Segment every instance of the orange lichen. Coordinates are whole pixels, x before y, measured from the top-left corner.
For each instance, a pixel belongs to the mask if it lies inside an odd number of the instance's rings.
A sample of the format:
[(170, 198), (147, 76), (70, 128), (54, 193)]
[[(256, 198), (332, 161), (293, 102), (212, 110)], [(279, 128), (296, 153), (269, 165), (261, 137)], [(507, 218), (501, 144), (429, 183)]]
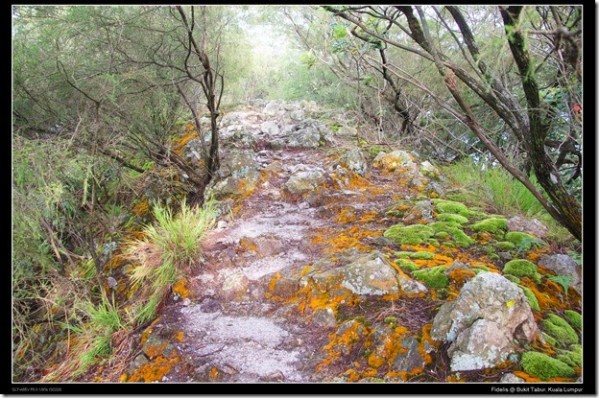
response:
[(344, 208), (336, 217), (336, 222), (339, 224), (346, 224), (351, 223), (356, 221), (356, 215), (354, 210), (349, 208)]
[(180, 358), (177, 356), (173, 356), (166, 358), (163, 356), (158, 356), (151, 361), (145, 364), (131, 374), (127, 381), (130, 382), (153, 382), (162, 381), (163, 377), (167, 375), (172, 370), (173, 366), (180, 362)]
[(432, 328), (432, 324), (427, 324), (422, 327), (422, 334), (420, 342), (418, 346), (418, 350), (420, 354), (424, 360), (426, 365), (430, 364), (432, 361), (432, 357), (427, 351), (427, 343), (431, 347), (438, 347), (441, 343), (436, 341), (430, 336), (430, 332)]
[(525, 382), (530, 383), (536, 383), (541, 382), (541, 379), (538, 378), (530, 375), (528, 373), (521, 371), (513, 371), (512, 373), (516, 376), (520, 378), (524, 379)]
[(107, 272), (117, 269), (122, 263), (124, 259), (122, 255), (118, 252), (115, 252), (111, 257), (104, 267), (104, 271)]
[(173, 285), (172, 289), (173, 293), (177, 294), (181, 299), (185, 299), (189, 297), (190, 295), (190, 291), (188, 290), (189, 286), (188, 281), (184, 278), (179, 280)]
[(267, 291), (265, 293), (265, 298), (273, 300), (280, 299), (275, 295), (277, 283), (281, 278), (281, 275), (278, 271), (270, 280), (269, 282)]
[(208, 375), (209, 380), (212, 381), (216, 381), (220, 379), (221, 377), (221, 373), (218, 368), (214, 367), (212, 367), (209, 372)]
[(186, 128), (185, 133), (179, 140), (175, 142), (174, 148), (174, 152), (180, 155), (181, 155), (182, 152), (186, 144), (191, 140), (195, 138), (198, 138), (198, 134), (195, 128), (192, 124), (187, 124)]
[[(373, 231), (362, 229), (360, 229), (357, 225), (348, 229), (342, 231), (342, 232), (326, 241), (325, 253), (330, 254), (337, 253), (352, 248), (354, 248), (360, 251), (369, 251), (371, 247), (361, 242), (364, 239), (370, 237), (374, 237), (382, 235), (382, 231), (378, 230)], [(322, 238), (315, 237), (312, 241), (313, 243), (318, 244)]]
[(175, 333), (174, 337), (178, 342), (182, 342), (184, 339), (185, 335), (183, 331), (179, 331)]
[(378, 216), (378, 212), (376, 211), (368, 211), (364, 213), (363, 213), (360, 218), (359, 221), (361, 224), (364, 224), (375, 221), (376, 220)]
[(239, 251), (237, 252), (250, 252), (255, 253), (257, 252), (257, 248), (256, 244), (252, 239), (245, 237), (240, 239), (239, 245), (237, 250)]
[(458, 283), (464, 283), (476, 275), (474, 271), (463, 269), (453, 269), (447, 274), (449, 278)]
[(558, 285), (548, 280), (543, 284), (539, 286), (533, 281), (528, 278), (522, 278), (520, 284), (530, 289), (536, 297), (543, 312), (551, 310), (560, 310), (567, 309), (569, 306), (567, 302), (563, 298), (563, 289)]
[(135, 216), (142, 217), (146, 215), (149, 212), (150, 206), (147, 198), (144, 198), (144, 199), (137, 201), (133, 207), (131, 211)]

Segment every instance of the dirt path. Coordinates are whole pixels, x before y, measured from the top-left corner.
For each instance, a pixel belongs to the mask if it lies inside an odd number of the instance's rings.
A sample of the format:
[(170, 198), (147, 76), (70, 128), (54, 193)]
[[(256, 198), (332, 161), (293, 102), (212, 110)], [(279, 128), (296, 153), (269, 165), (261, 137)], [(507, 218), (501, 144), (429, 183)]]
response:
[[(335, 255), (348, 249), (354, 254), (371, 249), (374, 241), (383, 229), (379, 216), (392, 201), (405, 195), (408, 188), (400, 188), (400, 179), (375, 172), (367, 174), (370, 181), (348, 171), (335, 168), (340, 146), (351, 146), (350, 139), (338, 140), (335, 148), (297, 149), (265, 149), (254, 152), (261, 166), (262, 178), (252, 194), (239, 203), (232, 219), (220, 221), (216, 229), (210, 232), (203, 241), (203, 261), (187, 279), (185, 291), (190, 296), (167, 304), (157, 322), (146, 332), (142, 344), (149, 334), (163, 337), (156, 344), (163, 350), (167, 345), (171, 361), (161, 381), (195, 382), (212, 381), (235, 382), (299, 382), (322, 381), (326, 374), (316, 368), (323, 359), (323, 349), (336, 325), (334, 317), (315, 322), (312, 315), (298, 309), (297, 301), (272, 300), (273, 276), (287, 278), (290, 282), (283, 288), (285, 297), (294, 297), (303, 287), (300, 276), (315, 263)], [(323, 171), (323, 181), (314, 189), (292, 194), (284, 186), (294, 175), (315, 170)]]

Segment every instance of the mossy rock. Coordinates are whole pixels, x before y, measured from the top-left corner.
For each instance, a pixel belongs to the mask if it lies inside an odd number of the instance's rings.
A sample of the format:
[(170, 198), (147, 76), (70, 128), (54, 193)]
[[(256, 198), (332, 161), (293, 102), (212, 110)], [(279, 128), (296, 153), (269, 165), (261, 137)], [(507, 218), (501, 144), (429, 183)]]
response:
[(582, 315), (579, 313), (575, 311), (571, 310), (565, 310), (564, 312), (564, 316), (571, 326), (572, 326), (578, 329), (582, 329)]
[(504, 218), (490, 218), (477, 222), (470, 227), (475, 231), (480, 232), (487, 232), (497, 236), (504, 234), (508, 227), (507, 224), (507, 220)]
[(438, 240), (433, 238), (430, 238), (428, 241), (429, 244), (435, 247), (440, 247), (440, 244)]
[(408, 272), (410, 273), (418, 269), (419, 269), (419, 267), (411, 261), (410, 261), (406, 259), (400, 259), (394, 261), (404, 272)]
[(518, 286), (520, 287), (527, 298), (530, 305), (533, 310), (537, 312), (540, 312), (540, 306), (537, 298), (534, 294), (532, 290), (528, 288), (523, 286)]
[(437, 222), (429, 225), (435, 233), (444, 232), (448, 233), (456, 244), (460, 247), (467, 248), (476, 242), (467, 235), (464, 232), (461, 228), (461, 225), (456, 223), (450, 222)]
[(456, 223), (459, 224), (465, 224), (469, 222), (468, 218), (458, 214), (448, 213), (441, 213), (443, 214), (439, 214), (437, 218), (439, 221)]
[(515, 249), (516, 247), (514, 243), (505, 241), (500, 241), (502, 242), (498, 242), (495, 244), (496, 248), (505, 251), (510, 251)]
[(449, 278), (444, 273), (448, 268), (444, 266), (439, 266), (418, 270), (413, 272), (412, 274), (414, 278), (424, 283), (430, 287), (439, 289), (447, 287), (449, 282)]
[(499, 261), (501, 259), (500, 256), (495, 253), (491, 253), (487, 255), (488, 259), (492, 261)]
[(549, 314), (547, 318), (542, 323), (546, 333), (550, 335), (556, 339), (561, 345), (578, 344), (579, 342), (579, 338), (575, 330), (571, 327), (569, 323), (562, 318), (554, 314)]
[(543, 380), (559, 377), (567, 378), (576, 376), (576, 371), (565, 363), (559, 360), (542, 353), (530, 351), (524, 353), (520, 362), (524, 371)]
[(464, 217), (468, 217), (472, 215), (472, 211), (464, 204), (460, 202), (453, 201), (440, 199), (434, 199), (433, 202), (436, 206), (438, 213), (447, 213), (458, 214)]
[(527, 260), (520, 259), (512, 260), (505, 264), (503, 271), (504, 274), (510, 274), (519, 277), (529, 277), (536, 281), (535, 282), (539, 283), (541, 279), (541, 275), (537, 272), (537, 266), (533, 263)]
[(401, 245), (415, 245), (422, 244), (434, 234), (433, 229), (426, 225), (417, 224), (406, 226), (398, 224), (389, 228), (384, 232), (383, 236), (392, 240)]
[(543, 241), (537, 238), (532, 235), (526, 233), (515, 231), (511, 231), (513, 232), (508, 232), (505, 236), (505, 240), (514, 244), (517, 250), (523, 251), (538, 247), (545, 245)]
[(509, 274), (506, 274), (502, 276), (506, 277), (505, 278), (516, 284), (520, 284), (520, 279), (517, 277), (513, 275)]
[(400, 251), (401, 252), (396, 252), (394, 253), (397, 257), (405, 259), (405, 258), (423, 260), (429, 260), (434, 258), (434, 253), (429, 252), (425, 251), (414, 252)]
[(570, 351), (560, 350), (556, 358), (561, 361), (573, 367), (580, 367), (582, 364), (582, 350), (580, 345), (573, 345), (574, 349)]

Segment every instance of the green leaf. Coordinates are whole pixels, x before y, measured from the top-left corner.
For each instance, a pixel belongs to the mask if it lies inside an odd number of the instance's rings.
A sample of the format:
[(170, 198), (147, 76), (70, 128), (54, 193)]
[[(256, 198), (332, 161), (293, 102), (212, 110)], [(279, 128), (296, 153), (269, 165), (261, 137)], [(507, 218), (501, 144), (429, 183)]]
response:
[(562, 275), (559, 275), (555, 276), (549, 276), (548, 279), (559, 284), (564, 288), (565, 294), (567, 294), (569, 286), (571, 285), (574, 280), (575, 279), (571, 276)]

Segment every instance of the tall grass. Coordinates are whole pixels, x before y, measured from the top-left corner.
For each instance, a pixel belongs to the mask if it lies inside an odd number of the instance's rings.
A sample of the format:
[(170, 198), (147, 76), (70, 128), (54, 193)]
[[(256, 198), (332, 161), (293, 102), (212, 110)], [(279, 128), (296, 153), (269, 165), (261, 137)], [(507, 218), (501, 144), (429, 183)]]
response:
[[(570, 236), (565, 229), (547, 213), (541, 204), (525, 186), (510, 175), (506, 170), (499, 166), (491, 166), (487, 164), (478, 164), (469, 158), (443, 168), (443, 174), (459, 187), (459, 194), (452, 195), (456, 199), (492, 208), (495, 212), (509, 216), (518, 215), (539, 218), (549, 227), (551, 235), (558, 239), (566, 239)], [(530, 180), (543, 192), (533, 175)]]
[(216, 209), (214, 201), (207, 201), (203, 207), (189, 207), (183, 201), (180, 211), (175, 214), (171, 209), (157, 206), (153, 209), (155, 220), (154, 224), (146, 226), (144, 230), (145, 239), (131, 242), (126, 250), (127, 257), (139, 264), (133, 271), (130, 276), (134, 289), (139, 289), (138, 300), (135, 311), (131, 312), (130, 316), (135, 324), (144, 324), (150, 321), (155, 317), (157, 309), (170, 286), (177, 280), (181, 267), (189, 265), (196, 261), (200, 253), (200, 240), (213, 225), (216, 218)]

